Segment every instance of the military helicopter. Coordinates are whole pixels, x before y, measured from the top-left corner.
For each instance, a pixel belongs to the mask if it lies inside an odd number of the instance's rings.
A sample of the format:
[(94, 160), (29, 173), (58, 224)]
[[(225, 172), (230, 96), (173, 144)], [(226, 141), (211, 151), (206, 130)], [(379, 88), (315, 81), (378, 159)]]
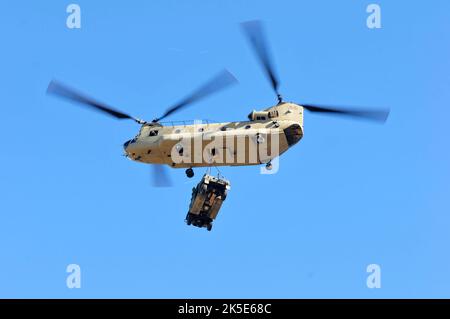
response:
[[(164, 169), (166, 165), (175, 168), (186, 168), (186, 175), (190, 178), (194, 176), (194, 167), (259, 165), (265, 164), (267, 169), (271, 169), (273, 159), (282, 154), (300, 141), (303, 136), (303, 118), (304, 110), (314, 113), (347, 116), (381, 122), (385, 122), (389, 114), (389, 109), (339, 108), (308, 104), (300, 104), (284, 101), (279, 91), (279, 82), (272, 63), (262, 22), (256, 20), (242, 23), (241, 27), (264, 71), (277, 98), (277, 104), (259, 111), (253, 110), (248, 116), (248, 120), (238, 122), (179, 124), (181, 125), (164, 125), (162, 120), (204, 98), (228, 87), (237, 82), (233, 75), (225, 69), (184, 99), (169, 108), (160, 116), (148, 122), (124, 113), (84, 95), (56, 81), (50, 82), (47, 92), (92, 108), (119, 119), (131, 119), (141, 125), (139, 132), (134, 138), (127, 141), (123, 145), (126, 156), (131, 160), (154, 165), (154, 186), (169, 186), (168, 178)], [(277, 142), (278, 152), (265, 152), (263, 156), (258, 151), (252, 160), (250, 150), (252, 145), (259, 149), (269, 149), (273, 144)], [(235, 141), (244, 136), (242, 140), (248, 147), (239, 154), (234, 146)], [(220, 140), (233, 141), (233, 148), (226, 142), (218, 147), (209, 141)], [(174, 161), (175, 154), (190, 159), (183, 161)], [(228, 156), (229, 161), (216, 160)]]

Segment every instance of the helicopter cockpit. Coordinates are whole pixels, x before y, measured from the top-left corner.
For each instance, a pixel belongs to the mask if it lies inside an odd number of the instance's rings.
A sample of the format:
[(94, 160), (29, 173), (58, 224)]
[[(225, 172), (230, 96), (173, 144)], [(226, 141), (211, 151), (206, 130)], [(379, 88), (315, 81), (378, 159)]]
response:
[(126, 150), (129, 145), (136, 143), (137, 139), (137, 137), (136, 137), (132, 139), (127, 141), (123, 144), (124, 149)]
[(160, 131), (161, 127), (159, 126), (149, 125), (145, 124), (141, 126), (141, 128), (135, 138), (132, 139), (124, 143), (124, 149), (127, 149), (128, 146), (133, 144), (136, 143), (139, 138), (146, 137), (155, 137), (159, 136)]
[(147, 123), (143, 125), (142, 125), (137, 137), (149, 137), (158, 136), (160, 131), (162, 127), (161, 125), (156, 125), (152, 123)]

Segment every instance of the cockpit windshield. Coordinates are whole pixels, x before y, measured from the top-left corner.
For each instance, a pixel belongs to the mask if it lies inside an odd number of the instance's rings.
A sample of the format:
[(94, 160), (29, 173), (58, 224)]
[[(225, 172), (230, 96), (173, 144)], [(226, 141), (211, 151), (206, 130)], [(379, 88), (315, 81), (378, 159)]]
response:
[(157, 125), (153, 125), (145, 124), (147, 125), (142, 125), (142, 126), (139, 132), (138, 137), (142, 136), (143, 137), (148, 137), (157, 136), (159, 135), (159, 131), (161, 128), (161, 126)]

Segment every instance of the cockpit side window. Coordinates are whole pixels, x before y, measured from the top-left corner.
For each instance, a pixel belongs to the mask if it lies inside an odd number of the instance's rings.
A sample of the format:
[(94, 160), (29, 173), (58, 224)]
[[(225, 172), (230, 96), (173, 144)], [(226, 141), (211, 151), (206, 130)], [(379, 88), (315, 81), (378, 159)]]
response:
[(158, 136), (159, 131), (157, 130), (152, 130), (149, 132), (149, 136)]

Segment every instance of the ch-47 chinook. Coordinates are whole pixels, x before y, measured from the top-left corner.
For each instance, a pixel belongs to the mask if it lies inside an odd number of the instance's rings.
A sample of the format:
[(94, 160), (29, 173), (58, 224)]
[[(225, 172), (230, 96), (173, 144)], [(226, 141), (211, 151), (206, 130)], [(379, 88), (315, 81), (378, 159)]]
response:
[[(155, 164), (155, 186), (166, 186), (167, 178), (162, 168), (166, 165), (176, 168), (186, 168), (186, 176), (193, 177), (193, 167), (260, 165), (265, 163), (267, 168), (271, 169), (271, 160), (299, 142), (303, 135), (303, 120), (304, 110), (314, 113), (331, 114), (384, 122), (389, 114), (389, 109), (337, 108), (332, 108), (310, 104), (300, 104), (284, 101), (279, 91), (279, 83), (271, 61), (263, 27), (260, 21), (249, 21), (241, 24), (243, 31), (254, 51), (277, 97), (277, 104), (260, 111), (252, 111), (247, 120), (239, 122), (233, 122), (172, 125), (163, 125), (162, 120), (192, 104), (237, 82), (235, 78), (228, 71), (224, 70), (193, 93), (180, 102), (167, 109), (163, 115), (149, 122), (137, 118), (117, 110), (77, 92), (58, 82), (52, 81), (49, 86), (47, 92), (90, 107), (119, 119), (131, 119), (141, 125), (139, 132), (134, 138), (124, 143), (124, 149), (127, 157), (135, 161), (151, 164)], [(249, 160), (248, 149), (239, 160), (235, 160), (238, 155), (235, 148), (227, 148), (227, 144), (219, 148), (211, 147), (209, 141), (214, 139), (235, 140), (240, 136), (248, 136), (248, 143), (256, 143), (260, 147), (270, 148), (274, 135), (277, 140), (278, 146), (278, 152), (264, 156), (257, 155), (255, 160)], [(232, 161), (212, 161), (210, 157), (218, 157), (222, 153), (231, 152)], [(173, 156), (174, 150), (185, 157), (187, 153), (191, 160), (178, 162), (174, 161)], [(271, 139), (260, 138), (260, 130), (270, 130)], [(205, 154), (205, 152), (212, 156), (198, 156), (197, 160), (193, 160), (195, 153)], [(179, 144), (182, 140), (191, 142), (188, 150), (185, 145)], [(201, 136), (200, 147), (195, 148), (196, 144), (194, 140)]]

